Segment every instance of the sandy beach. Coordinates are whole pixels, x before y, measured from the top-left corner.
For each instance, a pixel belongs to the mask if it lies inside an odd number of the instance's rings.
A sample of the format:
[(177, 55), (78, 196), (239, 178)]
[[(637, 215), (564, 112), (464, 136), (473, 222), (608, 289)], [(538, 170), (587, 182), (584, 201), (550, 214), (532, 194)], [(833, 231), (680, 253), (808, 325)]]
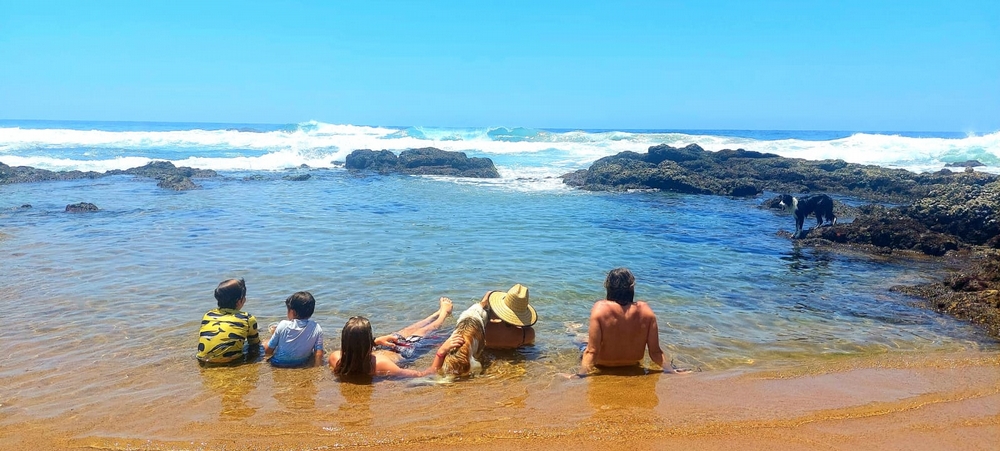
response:
[(852, 358), (791, 369), (758, 371), (699, 372), (687, 375), (605, 375), (570, 381), (557, 376), (519, 373), (517, 364), (500, 362), (492, 375), (451, 384), (382, 381), (372, 385), (342, 384), (333, 379), (326, 368), (275, 370), (264, 364), (202, 372), (202, 390), (189, 396), (156, 395), (155, 385), (168, 373), (130, 374), (134, 388), (141, 394), (115, 407), (79, 407), (51, 417), (24, 415), (16, 400), (0, 407), (0, 449), (523, 449), (664, 449), (668, 448), (764, 450), (994, 450), (1000, 438), (1000, 355), (992, 351), (961, 354), (890, 354), (862, 359)]

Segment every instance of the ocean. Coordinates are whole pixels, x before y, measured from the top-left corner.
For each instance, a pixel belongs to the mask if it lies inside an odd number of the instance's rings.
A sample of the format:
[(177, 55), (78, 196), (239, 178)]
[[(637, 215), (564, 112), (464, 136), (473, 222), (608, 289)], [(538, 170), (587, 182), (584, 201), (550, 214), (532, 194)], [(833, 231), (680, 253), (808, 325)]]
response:
[[(887, 258), (804, 247), (777, 233), (794, 229), (792, 217), (759, 207), (772, 193), (749, 199), (647, 192), (617, 193), (585, 192), (564, 186), (559, 176), (621, 151), (645, 152), (649, 146), (698, 144), (708, 150), (740, 148), (805, 159), (835, 159), (920, 171), (936, 171), (948, 163), (975, 159), (987, 165), (978, 170), (1000, 173), (1000, 134), (791, 131), (557, 130), (510, 128), (372, 127), (308, 122), (290, 125), (49, 121), (0, 121), (0, 163), (54, 170), (103, 171), (136, 167), (157, 160), (218, 171), (221, 177), (195, 180), (202, 188), (178, 193), (158, 188), (155, 181), (124, 176), (0, 186), (0, 301), (5, 325), (0, 331), (0, 378), (7, 387), (0, 403), (16, 418), (67, 415), (70, 408), (96, 412), (123, 405), (132, 410), (166, 399), (201, 408), (205, 396), (232, 400), (233, 393), (194, 361), (201, 315), (216, 305), (211, 293), (222, 279), (244, 277), (248, 287), (247, 309), (263, 326), (285, 318), (284, 298), (298, 290), (312, 291), (318, 303), (314, 318), (324, 328), (327, 350), (339, 349), (339, 331), (349, 316), (367, 315), (380, 335), (390, 333), (433, 312), (441, 295), (453, 299), (457, 313), (489, 292), (524, 283), (538, 312), (537, 345), (511, 354), (495, 355), (480, 380), (510, 381), (528, 374), (544, 382), (576, 369), (591, 305), (604, 295), (602, 283), (609, 269), (624, 266), (636, 273), (638, 298), (648, 301), (659, 318), (660, 343), (676, 365), (706, 372), (789, 368), (846, 358), (897, 354), (997, 350), (998, 343), (967, 323), (921, 308), (916, 300), (888, 290), (893, 285), (927, 282), (943, 276), (941, 264), (933, 260)], [(502, 177), (491, 180), (353, 173), (338, 165), (353, 149), (401, 149), (435, 147), (493, 159)], [(231, 414), (282, 409), (243, 399), (222, 410)], [(301, 396), (313, 396), (336, 383), (325, 368), (308, 371), (319, 387)], [(252, 385), (272, 370), (265, 364), (234, 370)], [(94, 202), (101, 210), (90, 214), (65, 214), (65, 205), (78, 202)], [(283, 179), (285, 174), (311, 173), (310, 180), (296, 182)], [(449, 333), (450, 322), (429, 342), (438, 344)], [(837, 201), (860, 205), (861, 200), (836, 196)]]

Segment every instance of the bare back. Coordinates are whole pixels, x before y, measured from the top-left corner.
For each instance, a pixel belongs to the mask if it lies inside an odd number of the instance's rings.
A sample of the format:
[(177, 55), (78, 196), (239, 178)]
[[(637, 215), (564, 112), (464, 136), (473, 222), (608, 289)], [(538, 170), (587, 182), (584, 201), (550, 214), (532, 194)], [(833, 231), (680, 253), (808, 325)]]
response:
[(602, 300), (595, 303), (591, 311), (588, 340), (588, 345), (583, 358), (584, 368), (594, 365), (607, 366), (626, 366), (636, 364), (642, 360), (648, 347), (651, 360), (662, 367), (663, 363), (663, 354), (659, 344), (658, 328), (655, 314), (645, 302), (635, 302), (623, 306), (613, 301)]

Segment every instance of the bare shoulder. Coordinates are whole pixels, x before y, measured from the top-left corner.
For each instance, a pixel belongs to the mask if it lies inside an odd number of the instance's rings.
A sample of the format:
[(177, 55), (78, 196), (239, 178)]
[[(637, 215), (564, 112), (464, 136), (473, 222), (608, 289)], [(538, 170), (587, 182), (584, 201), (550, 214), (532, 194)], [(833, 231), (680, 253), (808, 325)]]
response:
[(336, 365), (339, 361), (341, 357), (341, 351), (339, 350), (334, 350), (336, 351), (332, 351), (329, 355), (328, 362), (331, 367), (335, 367)]
[(596, 301), (592, 308), (592, 314), (598, 314), (608, 312), (618, 307), (617, 303), (605, 299), (603, 300)]
[(652, 309), (647, 302), (643, 301), (637, 301), (635, 304), (638, 309), (638, 311), (642, 316), (647, 317), (651, 317), (655, 318), (655, 314)]

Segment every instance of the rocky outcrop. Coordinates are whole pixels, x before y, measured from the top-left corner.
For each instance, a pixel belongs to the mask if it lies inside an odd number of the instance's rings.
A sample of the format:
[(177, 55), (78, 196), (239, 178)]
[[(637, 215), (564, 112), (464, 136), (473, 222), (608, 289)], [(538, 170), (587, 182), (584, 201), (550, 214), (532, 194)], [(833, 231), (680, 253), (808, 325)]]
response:
[(993, 337), (1000, 338), (1000, 252), (995, 249), (988, 249), (974, 252), (957, 260), (961, 267), (955, 274), (949, 276), (942, 281), (913, 286), (896, 286), (891, 289), (927, 300), (929, 308), (969, 321), (983, 328)]
[(65, 212), (75, 213), (99, 211), (99, 208), (95, 204), (84, 202), (74, 204), (70, 204), (65, 207)]
[(997, 238), (1000, 234), (1000, 180), (989, 183), (954, 184), (937, 186), (925, 197), (915, 201), (912, 205), (903, 209), (904, 214), (918, 221), (932, 231), (954, 235), (971, 244), (999, 247)]
[(968, 160), (964, 162), (956, 162), (948, 163), (944, 165), (946, 168), (957, 167), (965, 168), (986, 166), (977, 160)]
[(159, 181), (158, 186), (168, 189), (183, 190), (199, 188), (190, 178), (206, 178), (218, 176), (215, 171), (196, 169), (188, 167), (176, 167), (169, 161), (155, 161), (143, 166), (124, 170), (113, 170), (102, 173), (90, 171), (86, 172), (76, 171), (63, 171), (57, 172), (28, 167), (13, 167), (0, 163), (0, 184), (25, 183), (47, 181), (72, 180), (85, 178), (94, 179), (114, 175), (129, 175), (152, 178)]
[(859, 208), (860, 213), (852, 223), (840, 223), (831, 227), (827, 226), (810, 229), (804, 233), (805, 244), (809, 244), (808, 240), (823, 240), (831, 242), (863, 246), (873, 252), (882, 254), (891, 253), (895, 250), (908, 250), (939, 257), (949, 251), (956, 250), (966, 245), (956, 236), (933, 231), (917, 220), (904, 214), (901, 208), (889, 208), (879, 205), (866, 205)]
[(29, 183), (47, 181), (70, 180), (88, 178), (92, 179), (105, 176), (104, 174), (90, 171), (86, 172), (76, 171), (64, 171), (58, 172), (23, 166), (12, 167), (0, 162), (0, 184)]
[(303, 174), (287, 175), (281, 178), (284, 180), (289, 181), (304, 181), (308, 180), (312, 177), (311, 174), (305, 173), (307, 174)]
[(764, 191), (791, 193), (826, 192), (843, 194), (873, 200), (908, 202), (924, 197), (943, 184), (982, 185), (997, 180), (995, 175), (976, 172), (955, 173), (950, 170), (927, 174), (917, 174), (904, 170), (848, 163), (841, 160), (814, 161), (786, 158), (777, 155), (739, 149), (710, 152), (693, 143), (680, 149), (666, 145), (650, 147), (647, 153), (624, 152), (595, 161), (590, 168), (563, 176), (564, 183), (588, 190), (621, 190), (650, 189), (695, 194), (711, 194), (742, 197), (758, 195)]
[(385, 174), (390, 173), (400, 173), (414, 175), (439, 175), (459, 177), (484, 178), (499, 178), (500, 176), (493, 163), (489, 158), (467, 157), (465, 153), (440, 150), (435, 148), (406, 149), (397, 156), (389, 150), (382, 150), (378, 151), (367, 149), (356, 150), (347, 156), (345, 163), (345, 168), (353, 170), (369, 170)]
[[(997, 175), (976, 172), (973, 168), (982, 164), (974, 160), (949, 166), (966, 168), (961, 173), (945, 169), (932, 173), (915, 174), (909, 171), (846, 163), (840, 160), (811, 161), (783, 158), (776, 155), (742, 150), (705, 151), (695, 144), (680, 148), (662, 145), (649, 148), (647, 153), (624, 152), (597, 160), (590, 168), (562, 176), (565, 184), (589, 190), (660, 190), (696, 194), (711, 194), (731, 196), (754, 196), (766, 191), (793, 194), (815, 192), (837, 193), (857, 198), (900, 203), (898, 207), (871, 204), (852, 209), (853, 222), (839, 222), (836, 226), (808, 229), (800, 241), (804, 245), (842, 244), (879, 254), (907, 251), (934, 256), (963, 255), (955, 258), (964, 264), (964, 270), (942, 282), (893, 289), (928, 299), (928, 305), (937, 310), (982, 325), (993, 337), (1000, 337), (1000, 180)], [(764, 201), (764, 208), (778, 208), (778, 198)], [(844, 205), (837, 203), (834, 210), (841, 219)], [(973, 253), (976, 258), (962, 257)]]
[[(909, 205), (891, 208), (879, 205), (865, 205), (856, 209), (851, 216), (855, 218), (851, 223), (840, 223), (835, 227), (819, 227), (807, 231), (802, 238), (811, 239), (821, 239), (834, 242), (870, 246), (880, 253), (889, 253), (893, 250), (911, 250), (934, 256), (943, 255), (947, 252), (974, 245), (982, 245), (1000, 249), (1000, 180), (982, 186), (961, 184), (939, 186), (927, 196)], [(764, 202), (765, 207), (779, 209), (776, 198)], [(837, 209), (843, 208), (843, 204), (837, 203)], [(837, 212), (838, 217), (844, 216)]]
[(159, 180), (170, 177), (205, 178), (216, 177), (217, 173), (212, 170), (206, 170), (187, 167), (177, 167), (172, 163), (168, 161), (154, 161), (143, 166), (124, 170), (115, 170), (107, 171), (104, 175), (119, 175), (123, 174), (139, 176), (151, 178)]
[(201, 188), (197, 185), (188, 177), (176, 175), (163, 175), (158, 180), (157, 186), (161, 188), (177, 191), (184, 191)]

